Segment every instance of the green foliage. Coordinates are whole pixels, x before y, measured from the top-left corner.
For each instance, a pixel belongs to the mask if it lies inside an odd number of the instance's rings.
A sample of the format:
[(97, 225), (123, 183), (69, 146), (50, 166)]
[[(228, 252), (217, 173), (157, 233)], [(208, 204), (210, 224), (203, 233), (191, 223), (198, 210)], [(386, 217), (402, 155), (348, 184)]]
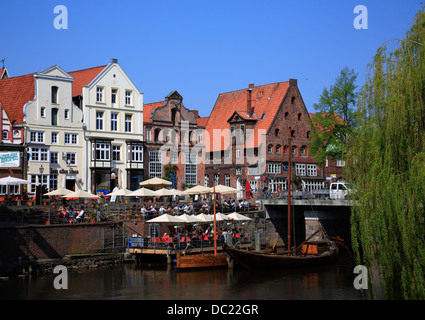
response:
[(358, 202), (352, 213), (352, 240), (357, 262), (371, 267), (372, 275), (376, 280), (378, 272), (386, 299), (425, 299), (425, 293), (425, 164), (425, 13), (421, 9), (416, 16), (412, 27), (403, 40), (397, 40), (395, 49), (391, 51), (387, 48), (395, 41), (389, 42), (378, 50), (373, 61), (369, 66), (367, 81), (360, 94), (358, 106), (357, 128), (350, 138), (347, 169), (350, 180), (354, 181), (358, 190)]
[(171, 181), (170, 177), (170, 173), (171, 174), (175, 172), (172, 164), (166, 164), (168, 165), (164, 165), (164, 174), (163, 179), (170, 181)]
[(326, 158), (337, 158), (341, 159), (345, 158), (344, 153), (347, 138), (354, 128), (356, 124), (354, 111), (357, 99), (356, 84), (357, 75), (353, 70), (346, 67), (341, 71), (334, 84), (329, 89), (325, 88), (324, 89), (318, 103), (312, 106), (318, 111), (312, 118), (312, 125), (314, 130), (311, 134), (311, 138), (310, 149), (315, 158), (319, 160), (319, 163), (323, 163)]

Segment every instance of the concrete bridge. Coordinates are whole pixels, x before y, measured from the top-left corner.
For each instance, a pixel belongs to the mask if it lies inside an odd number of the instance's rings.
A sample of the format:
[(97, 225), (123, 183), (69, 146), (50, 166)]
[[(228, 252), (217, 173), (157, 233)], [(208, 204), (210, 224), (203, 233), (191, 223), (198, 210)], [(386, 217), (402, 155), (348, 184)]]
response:
[[(343, 238), (346, 245), (351, 247), (351, 225), (350, 220), (353, 201), (342, 199), (291, 199), (291, 222), (293, 230), (292, 239), (295, 237), (295, 243), (299, 244), (320, 227), (323, 226), (326, 232), (329, 237), (339, 237)], [(263, 199), (262, 202), (265, 210), (266, 218), (269, 218), (281, 240), (285, 244), (287, 240), (288, 220), (288, 203), (287, 199)], [(321, 240), (319, 234), (316, 240)]]

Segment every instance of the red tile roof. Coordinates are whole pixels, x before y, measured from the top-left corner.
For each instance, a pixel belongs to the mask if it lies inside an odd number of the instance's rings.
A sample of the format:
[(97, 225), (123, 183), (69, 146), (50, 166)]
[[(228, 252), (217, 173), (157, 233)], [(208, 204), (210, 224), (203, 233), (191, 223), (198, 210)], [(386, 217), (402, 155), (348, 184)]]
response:
[(91, 83), (96, 76), (100, 74), (104, 69), (107, 66), (97, 66), (99, 67), (95, 67), (76, 71), (70, 72), (69, 73), (70, 76), (74, 77), (73, 87), (72, 91), (72, 95), (73, 97), (77, 96), (82, 95), (82, 87), (87, 85)]
[(8, 116), (10, 121), (14, 124), (22, 124), (24, 115), (23, 114), (23, 108), (25, 104), (34, 99), (35, 93), (34, 74), (29, 74), (22, 76), (4, 79), (0, 79), (0, 100)]
[[(258, 147), (258, 140), (257, 133), (262, 129), (268, 131), (281, 104), (285, 96), (290, 85), (289, 81), (287, 82), (282, 82), (253, 87), (251, 93), (251, 107), (253, 111), (253, 115), (248, 118), (254, 118), (258, 119), (254, 127), (254, 136), (249, 137), (246, 145), (251, 146)], [(220, 94), (209, 117), (206, 127), (210, 137), (210, 149), (207, 143), (207, 152), (212, 151), (216, 151), (226, 149), (230, 142), (230, 137), (225, 135), (223, 143), (214, 145), (213, 132), (214, 129), (230, 129), (229, 123), (227, 122), (232, 115), (237, 112), (246, 116), (247, 112), (247, 89), (243, 89), (235, 91)]]
[(164, 105), (165, 101), (160, 101), (162, 102), (158, 102), (146, 104), (143, 105), (143, 120), (146, 124), (146, 122), (150, 122), (150, 116), (152, 115), (152, 111), (156, 108), (158, 108)]
[(198, 126), (199, 127), (205, 127), (208, 121), (209, 117), (201, 117), (196, 119)]

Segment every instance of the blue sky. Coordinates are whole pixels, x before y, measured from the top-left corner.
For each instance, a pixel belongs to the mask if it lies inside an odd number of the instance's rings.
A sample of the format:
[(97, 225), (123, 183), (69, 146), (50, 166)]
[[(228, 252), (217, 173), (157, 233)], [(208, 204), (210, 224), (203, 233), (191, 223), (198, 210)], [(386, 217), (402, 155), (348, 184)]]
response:
[[(347, 66), (359, 73), (358, 86), (363, 85), (367, 66), (380, 46), (389, 39), (402, 38), (411, 25), (415, 14), (422, 7), (419, 0), (396, 1), (392, 0), (303, 0), (297, 1), (275, 0), (256, 1), (222, 0), (211, 1), (197, 0), (157, 0), (153, 1), (125, 0), (118, 1), (102, 0), (57, 0), (29, 1), (2, 0), (0, 6), (0, 59), (6, 58), (6, 65), (12, 77), (39, 71), (56, 64), (68, 71), (72, 71), (107, 64), (110, 58), (117, 58), (120, 64), (144, 96), (145, 103), (161, 101), (170, 91), (176, 90), (184, 97), (183, 104), (190, 109), (198, 109), (201, 116), (208, 116), (220, 93), (246, 88), (250, 82), (259, 85), (296, 79), (307, 108), (311, 112), (315, 110), (311, 106), (317, 102), (324, 87), (329, 87), (343, 68)], [(55, 30), (53, 23), (56, 16), (53, 12), (56, 5), (65, 5), (68, 10), (68, 30)], [(368, 10), (368, 30), (354, 29), (353, 22), (357, 15), (353, 12), (356, 5), (365, 5)]]

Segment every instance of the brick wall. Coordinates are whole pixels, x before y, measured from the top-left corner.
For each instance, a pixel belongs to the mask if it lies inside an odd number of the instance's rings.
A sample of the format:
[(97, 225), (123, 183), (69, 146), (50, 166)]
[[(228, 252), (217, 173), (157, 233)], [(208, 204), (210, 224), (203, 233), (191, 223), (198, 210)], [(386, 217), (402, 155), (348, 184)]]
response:
[(103, 224), (88, 224), (37, 226), (3, 227), (0, 231), (0, 263), (5, 263), (18, 261), (20, 256), (21, 261), (59, 258), (77, 252), (88, 252), (89, 246), (93, 249), (99, 248), (103, 245), (100, 240), (104, 237), (106, 238), (112, 234), (112, 228), (115, 228), (114, 233), (117, 245), (122, 244), (117, 240), (122, 238), (122, 224), (117, 224), (111, 225), (107, 223)]

